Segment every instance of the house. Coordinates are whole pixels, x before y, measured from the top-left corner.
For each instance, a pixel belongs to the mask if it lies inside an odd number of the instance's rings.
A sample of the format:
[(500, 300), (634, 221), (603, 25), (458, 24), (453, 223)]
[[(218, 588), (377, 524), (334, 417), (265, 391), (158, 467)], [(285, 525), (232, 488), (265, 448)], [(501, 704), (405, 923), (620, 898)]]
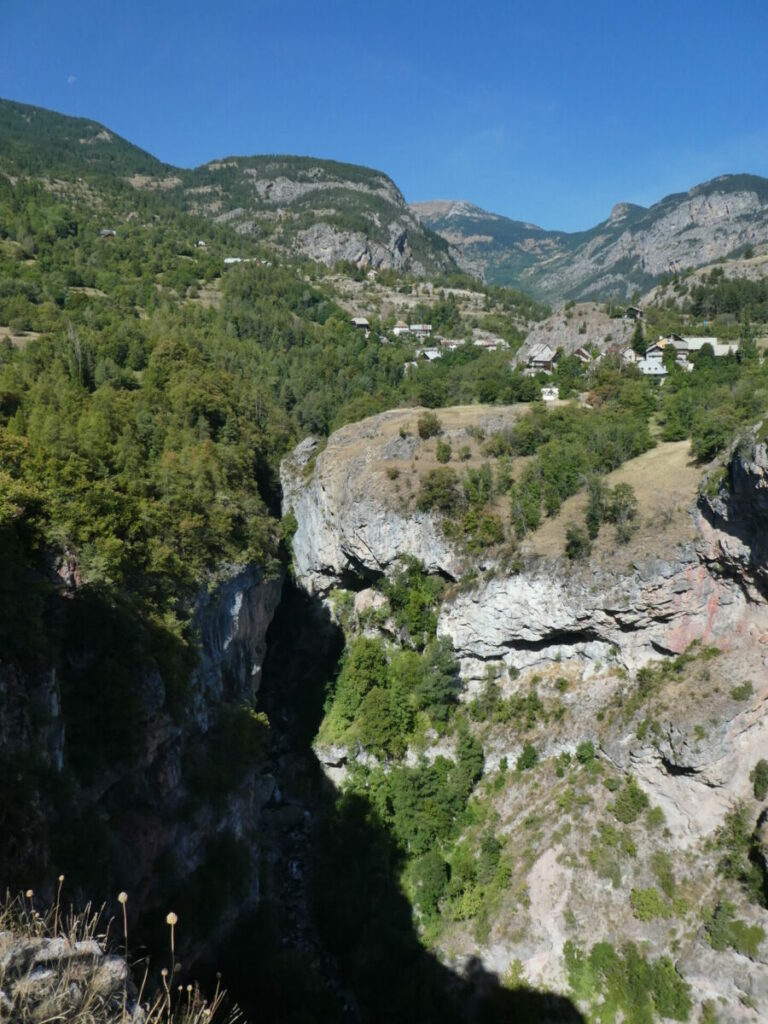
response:
[(207, 243), (203, 240), (201, 239), (196, 242), (195, 247), (199, 249), (206, 249), (207, 247)]
[(492, 352), (500, 350), (507, 350), (509, 346), (505, 339), (488, 331), (477, 328), (473, 329), (473, 345), (485, 351)]
[(705, 344), (709, 344), (712, 348), (715, 357), (720, 358), (738, 352), (738, 344), (734, 342), (730, 343), (719, 343), (715, 337), (687, 337), (683, 340), (687, 341), (689, 352), (698, 352)]
[(628, 365), (636, 365), (640, 358), (633, 348), (629, 347), (621, 352), (621, 357), (623, 362)]
[(541, 388), (541, 397), (543, 401), (548, 402), (559, 400), (559, 386), (546, 386)]
[(116, 237), (116, 230), (106, 228), (102, 228), (99, 232), (99, 236), (103, 238), (109, 238)]
[(411, 333), (409, 327), (403, 320), (398, 320), (393, 329), (393, 334), (397, 337)]
[(441, 343), (444, 348), (454, 352), (456, 349), (465, 345), (465, 339), (457, 338), (448, 339), (444, 338)]
[(636, 364), (638, 368), (643, 375), (661, 379), (665, 378), (668, 374), (667, 368), (664, 362), (664, 352), (667, 346), (665, 338), (658, 340), (660, 341), (648, 347), (644, 357), (639, 359)]
[(351, 318), (350, 323), (356, 328), (362, 329), (368, 331), (370, 327), (368, 319), (360, 316), (356, 316)]
[(427, 339), (430, 337), (432, 330), (432, 324), (409, 324), (409, 332), (421, 340)]
[(583, 347), (579, 347), (572, 353), (583, 365), (587, 365), (591, 363), (593, 359), (592, 354), (588, 350)]
[(534, 346), (530, 351), (527, 364), (526, 373), (530, 375), (540, 372), (551, 374), (557, 360), (557, 354), (551, 347), (544, 343)]
[(668, 371), (662, 359), (653, 357), (650, 358), (646, 357), (637, 361), (636, 365), (643, 375), (659, 379), (663, 379), (668, 375)]
[(629, 306), (622, 315), (622, 319), (635, 321), (642, 320), (644, 317), (643, 311), (639, 307)]
[(423, 358), (430, 362), (442, 358), (442, 353), (439, 348), (433, 347), (424, 347), (416, 350), (416, 356)]
[(415, 361), (407, 361), (404, 365), (404, 372), (406, 375), (413, 370), (418, 369), (418, 363)]

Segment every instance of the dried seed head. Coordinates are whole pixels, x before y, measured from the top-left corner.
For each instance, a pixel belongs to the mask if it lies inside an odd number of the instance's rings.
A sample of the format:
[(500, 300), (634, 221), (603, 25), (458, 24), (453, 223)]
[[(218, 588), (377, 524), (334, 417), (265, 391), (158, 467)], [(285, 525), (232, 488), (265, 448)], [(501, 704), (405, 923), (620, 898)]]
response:
[(125, 891), (121, 891), (118, 895), (117, 899), (120, 904), (125, 905), (128, 899), (128, 895)]
[(62, 884), (65, 879), (65, 875), (64, 874), (60, 874), (58, 877), (58, 882)]
[(28, 889), (25, 894), (27, 899), (32, 899), (34, 895), (34, 891), (32, 889)]
[(178, 918), (175, 912), (169, 912), (166, 917), (166, 923), (172, 927), (178, 923)]

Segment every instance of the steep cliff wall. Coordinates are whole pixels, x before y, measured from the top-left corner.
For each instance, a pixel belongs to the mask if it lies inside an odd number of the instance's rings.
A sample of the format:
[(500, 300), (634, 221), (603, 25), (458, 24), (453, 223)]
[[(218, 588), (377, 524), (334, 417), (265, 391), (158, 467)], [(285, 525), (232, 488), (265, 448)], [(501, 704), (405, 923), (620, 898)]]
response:
[[(131, 908), (149, 910), (204, 868), (217, 842), (241, 853), (237, 897), (244, 903), (258, 896), (258, 816), (275, 787), (263, 759), (227, 760), (233, 745), (252, 753), (267, 725), (251, 714), (266, 648), (266, 633), (280, 598), (282, 580), (265, 578), (258, 566), (231, 567), (220, 581), (197, 594), (192, 613), (192, 648), (158, 660), (147, 656), (137, 637), (136, 653), (113, 663), (100, 646), (99, 627), (106, 621), (112, 629), (114, 615), (89, 602), (84, 630), (62, 630), (66, 646), (51, 651), (51, 664), (34, 669), (8, 661), (0, 665), (0, 749), (4, 766), (18, 766), (1, 798), (8, 828), (2, 851), (4, 882), (41, 887), (66, 867), (70, 884), (105, 893), (124, 889), (132, 893)], [(54, 597), (50, 612), (67, 626), (84, 618), (73, 610), (81, 599), (76, 592)], [(217, 907), (220, 924), (227, 923), (228, 907)]]
[[(753, 784), (755, 767), (768, 751), (768, 604), (765, 599), (766, 452), (759, 443), (732, 455), (720, 486), (704, 485), (711, 497), (694, 497), (699, 472), (671, 445), (673, 472), (657, 473), (667, 454), (657, 449), (621, 469), (643, 486), (639, 531), (629, 545), (602, 543), (585, 562), (572, 563), (535, 538), (521, 545), (514, 560), (489, 553), (475, 558), (445, 536), (439, 516), (415, 512), (416, 481), (431, 455), (411, 429), (417, 413), (403, 410), (344, 428), (331, 437), (324, 451), (308, 439), (283, 463), (284, 511), (295, 514), (294, 566), (299, 584), (342, 612), (348, 636), (382, 637), (391, 651), (402, 639), (377, 579), (393, 573), (401, 556), (412, 555), (448, 581), (438, 613), (437, 635), (450, 641), (460, 661), (463, 704), (472, 734), (482, 742), (486, 767), (474, 794), (505, 853), (508, 876), (497, 902), (473, 932), (462, 920), (473, 913), (461, 904), (437, 940), (442, 959), (459, 969), (478, 958), (488, 971), (510, 972), (550, 991), (567, 992), (566, 940), (586, 949), (596, 941), (622, 948), (628, 940), (669, 961), (690, 986), (695, 1020), (713, 1003), (722, 1022), (761, 1021), (768, 1011), (768, 913), (759, 906), (765, 886), (765, 804)], [(402, 770), (398, 762), (371, 753), (353, 735), (348, 747), (331, 742), (317, 751), (333, 781), (342, 782), (354, 761), (356, 772)], [(722, 902), (732, 907), (757, 940), (751, 953), (711, 938), (711, 917)], [(449, 733), (421, 736), (409, 749), (402, 763), (417, 766), (457, 757), (457, 737)], [(442, 428), (457, 449), (491, 413), (476, 410), (474, 423), (441, 409)], [(620, 803), (621, 793), (639, 793), (634, 811)], [(358, 592), (355, 601), (330, 594), (335, 589)], [(549, 522), (540, 533), (557, 536), (557, 523)], [(467, 824), (460, 843), (471, 844), (472, 824)], [(515, 410), (495, 410), (496, 417), (514, 419)]]

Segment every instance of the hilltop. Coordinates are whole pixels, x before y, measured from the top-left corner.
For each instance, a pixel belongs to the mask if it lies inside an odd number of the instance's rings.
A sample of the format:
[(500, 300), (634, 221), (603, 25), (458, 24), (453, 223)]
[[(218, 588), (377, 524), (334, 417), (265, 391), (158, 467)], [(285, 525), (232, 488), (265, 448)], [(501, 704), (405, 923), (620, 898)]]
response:
[(446, 242), (417, 221), (394, 182), (384, 173), (364, 167), (309, 157), (279, 156), (228, 156), (189, 170), (164, 163), (97, 122), (0, 99), (0, 170), (12, 178), (39, 179), (65, 193), (88, 187), (93, 204), (103, 202), (105, 190), (111, 207), (129, 210), (143, 197), (154, 196), (155, 204), (231, 226), (249, 242), (264, 242), (289, 255), (331, 264), (340, 261), (380, 268), (407, 270), (417, 274), (457, 269)]

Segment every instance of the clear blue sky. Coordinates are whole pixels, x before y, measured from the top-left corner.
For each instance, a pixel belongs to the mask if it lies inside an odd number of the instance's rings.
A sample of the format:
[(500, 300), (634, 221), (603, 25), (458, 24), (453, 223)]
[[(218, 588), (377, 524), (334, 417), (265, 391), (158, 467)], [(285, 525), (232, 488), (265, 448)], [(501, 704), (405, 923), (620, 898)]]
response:
[(759, 0), (479, 0), (457, 3), (452, 0), (206, 0), (0, 0), (0, 96), (93, 118), (171, 163), (190, 167), (221, 155), (278, 152), (319, 155), (378, 167), (391, 174), (409, 200), (464, 197), (492, 210), (552, 228), (581, 229), (600, 221), (621, 199), (646, 204), (721, 173), (747, 171), (768, 175), (768, 1)]

